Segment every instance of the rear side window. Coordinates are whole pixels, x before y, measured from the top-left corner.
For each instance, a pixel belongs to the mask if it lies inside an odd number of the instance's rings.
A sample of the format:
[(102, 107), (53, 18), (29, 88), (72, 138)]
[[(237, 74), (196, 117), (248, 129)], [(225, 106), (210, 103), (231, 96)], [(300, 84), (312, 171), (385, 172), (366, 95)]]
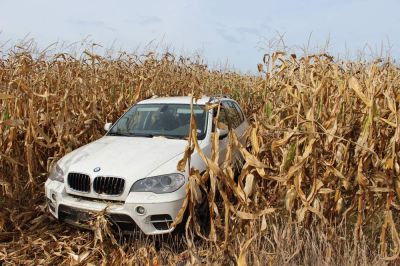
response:
[(223, 103), (226, 109), (227, 115), (232, 128), (237, 128), (243, 121), (243, 117), (242, 117), (240, 112), (237, 109), (232, 101), (224, 101)]
[(236, 102), (231, 102), (234, 106), (238, 112), (240, 116), (241, 120), (241, 122), (244, 122), (245, 118), (244, 114), (243, 113), (243, 112), (239, 106)]

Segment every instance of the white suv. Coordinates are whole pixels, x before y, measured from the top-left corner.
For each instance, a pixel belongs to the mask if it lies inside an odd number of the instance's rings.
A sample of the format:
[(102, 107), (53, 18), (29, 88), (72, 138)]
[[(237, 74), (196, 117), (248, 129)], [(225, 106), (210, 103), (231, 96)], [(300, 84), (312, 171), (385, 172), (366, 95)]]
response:
[[(93, 142), (81, 147), (66, 155), (55, 164), (45, 184), (45, 192), (50, 213), (60, 220), (78, 226), (85, 227), (93, 212), (105, 211), (110, 220), (122, 232), (135, 231), (138, 227), (147, 235), (170, 233), (175, 229), (170, 226), (182, 206), (185, 196), (185, 186), (188, 181), (188, 168), (183, 172), (177, 171), (177, 163), (181, 158), (186, 146), (190, 123), (190, 107), (191, 97), (161, 97), (144, 100), (134, 105), (113, 125), (109, 123), (104, 126), (107, 131), (105, 136)], [(248, 123), (238, 103), (227, 97), (219, 96), (217, 97), (203, 97), (194, 103), (193, 111), (196, 121), (199, 144), (205, 155), (211, 157), (211, 134), (214, 130), (213, 121), (216, 109), (206, 110), (206, 104), (221, 103), (219, 120), (234, 130), (240, 141), (244, 141), (244, 136), (248, 127)], [(220, 134), (220, 153), (222, 158), (226, 151), (228, 130), (217, 129)], [(191, 166), (203, 172), (207, 167), (195, 151), (191, 159)]]

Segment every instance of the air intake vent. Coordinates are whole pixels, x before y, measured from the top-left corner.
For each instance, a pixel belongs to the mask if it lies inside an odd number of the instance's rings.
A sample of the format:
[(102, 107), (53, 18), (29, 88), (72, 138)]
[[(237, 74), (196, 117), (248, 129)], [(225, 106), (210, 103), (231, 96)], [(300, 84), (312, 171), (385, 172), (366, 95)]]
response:
[(171, 225), (173, 221), (170, 215), (166, 215), (166, 214), (164, 215), (152, 215), (150, 218), (150, 220), (154, 227), (158, 230), (166, 230), (170, 229), (170, 225)]
[(125, 180), (121, 178), (115, 177), (109, 177), (99, 176), (94, 179), (93, 186), (94, 191), (99, 194), (114, 195), (118, 195), (122, 194), (124, 190)]
[(68, 184), (71, 188), (77, 191), (84, 192), (89, 192), (90, 190), (90, 178), (88, 175), (79, 173), (69, 173), (67, 178)]

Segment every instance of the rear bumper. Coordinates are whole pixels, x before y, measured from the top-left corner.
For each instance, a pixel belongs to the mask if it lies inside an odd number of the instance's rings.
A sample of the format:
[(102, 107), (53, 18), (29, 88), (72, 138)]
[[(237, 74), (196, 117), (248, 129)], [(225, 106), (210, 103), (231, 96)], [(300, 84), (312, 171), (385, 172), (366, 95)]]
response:
[[(45, 184), (45, 191), (49, 207), (49, 212), (58, 219), (83, 228), (88, 228), (84, 221), (88, 219), (87, 215), (91, 213), (101, 212), (105, 212), (107, 217), (123, 231), (128, 232), (132, 231), (137, 227), (147, 235), (163, 234), (172, 232), (174, 229), (169, 226), (178, 213), (183, 204), (184, 198), (176, 199), (176, 197), (171, 197), (172, 201), (165, 201), (166, 197), (153, 197), (152, 202), (149, 202), (147, 195), (130, 197), (124, 202), (107, 202), (96, 200), (87, 199), (70, 195), (66, 193), (64, 184), (56, 181), (47, 180)], [(145, 211), (143, 214), (139, 214), (136, 209), (139, 206), (143, 207)]]

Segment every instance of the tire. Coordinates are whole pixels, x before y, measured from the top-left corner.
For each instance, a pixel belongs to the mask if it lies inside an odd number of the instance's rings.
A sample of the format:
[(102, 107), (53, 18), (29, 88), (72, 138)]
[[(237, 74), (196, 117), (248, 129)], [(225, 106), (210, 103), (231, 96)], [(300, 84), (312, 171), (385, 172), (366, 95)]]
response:
[(210, 232), (211, 223), (210, 222), (210, 210), (209, 206), (208, 199), (207, 197), (204, 197), (203, 202), (197, 207), (196, 211), (197, 219), (199, 222), (201, 232), (204, 236), (208, 236)]
[[(208, 236), (210, 229), (211, 225), (210, 220), (210, 211), (207, 197), (204, 197), (204, 198), (203, 202), (196, 206), (195, 213), (198, 223), (199, 221), (200, 231), (204, 236)], [(178, 224), (172, 233), (178, 235), (184, 235), (185, 233), (185, 228), (189, 215), (189, 209), (186, 209), (185, 213), (180, 224)]]

